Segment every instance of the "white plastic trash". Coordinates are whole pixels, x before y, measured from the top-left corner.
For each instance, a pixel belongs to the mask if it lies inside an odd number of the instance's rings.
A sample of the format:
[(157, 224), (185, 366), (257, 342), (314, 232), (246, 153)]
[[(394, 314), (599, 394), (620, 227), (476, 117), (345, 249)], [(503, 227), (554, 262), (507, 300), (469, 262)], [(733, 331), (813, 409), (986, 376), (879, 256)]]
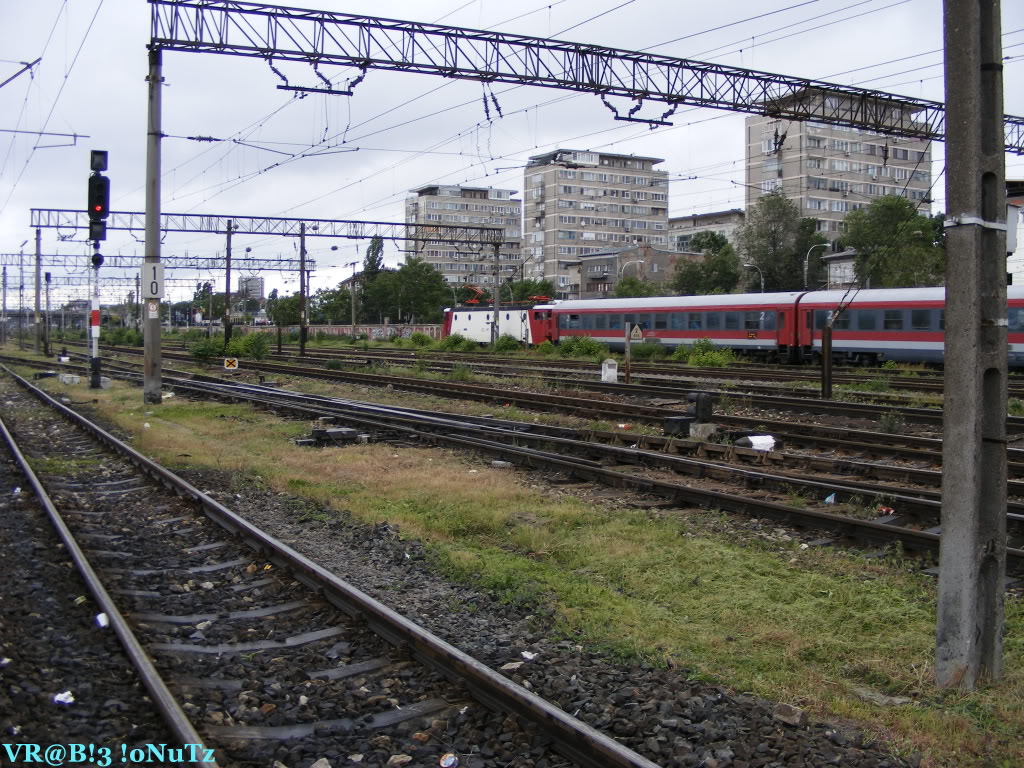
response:
[(775, 445), (775, 438), (769, 435), (754, 435), (749, 437), (752, 449), (760, 451), (772, 451)]

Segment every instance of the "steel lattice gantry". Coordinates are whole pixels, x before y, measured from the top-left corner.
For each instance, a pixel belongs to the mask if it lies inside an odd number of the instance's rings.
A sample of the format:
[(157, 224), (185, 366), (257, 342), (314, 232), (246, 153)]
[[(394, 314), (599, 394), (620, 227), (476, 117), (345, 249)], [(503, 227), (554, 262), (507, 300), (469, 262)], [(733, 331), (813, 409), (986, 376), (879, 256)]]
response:
[[(377, 237), (389, 240), (429, 241), (467, 245), (494, 245), (504, 242), (504, 230), (500, 228), (451, 225), (427, 225), (369, 221), (197, 214), (162, 213), (160, 228), (162, 232), (225, 233), (230, 221), (233, 234), (270, 235), (298, 237), (304, 223), (306, 237), (324, 237), (362, 239)], [(32, 208), (31, 213), (31, 227), (76, 230), (89, 228), (89, 219), (86, 211), (59, 209), (42, 209)], [(111, 212), (107, 221), (107, 230), (145, 231), (145, 212)]]
[[(296, 272), (301, 267), (298, 259), (278, 257), (256, 258), (249, 257), (239, 258), (232, 258), (232, 267), (244, 271), (275, 271)], [(222, 256), (172, 256), (162, 257), (161, 262), (170, 269), (179, 268), (199, 270), (223, 270), (226, 265), (226, 258)], [(91, 256), (78, 254), (41, 254), (39, 261), (41, 267), (65, 267), (73, 269), (84, 269), (91, 266)], [(106, 255), (104, 259), (104, 267), (131, 269), (141, 268), (144, 262), (142, 256)], [(0, 254), (0, 266), (23, 266), (30, 269), (35, 263), (35, 256), (31, 254), (7, 254)], [(316, 271), (316, 265), (314, 260), (306, 259), (307, 270)]]
[[(303, 62), (315, 65), (331, 64), (439, 75), (452, 78), (531, 85), (765, 115), (865, 129), (889, 135), (944, 140), (944, 103), (814, 80), (659, 55), (556, 40), (453, 27), (228, 0), (151, 0), (151, 45), (157, 49), (212, 53)], [(1024, 117), (1004, 116), (1006, 152), (1024, 155)]]

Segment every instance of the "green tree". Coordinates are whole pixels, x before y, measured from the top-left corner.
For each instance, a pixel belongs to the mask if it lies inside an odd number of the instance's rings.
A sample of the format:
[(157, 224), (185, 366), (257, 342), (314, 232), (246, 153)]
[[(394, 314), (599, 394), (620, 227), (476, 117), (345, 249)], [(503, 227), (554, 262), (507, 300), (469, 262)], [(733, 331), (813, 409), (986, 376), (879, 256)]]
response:
[(311, 296), (309, 301), (310, 305), (309, 309), (310, 321), (315, 324), (346, 324), (350, 322), (351, 316), (351, 294), (348, 288), (344, 288), (339, 285), (332, 289), (319, 289)]
[(655, 296), (659, 294), (659, 288), (647, 280), (630, 275), (620, 279), (616, 285), (614, 292), (614, 297), (619, 298), (629, 298)]
[[(224, 317), (225, 301), (225, 297), (223, 293), (217, 293), (213, 291), (213, 284), (209, 282), (197, 283), (193, 298), (193, 301), (198, 311), (202, 313), (204, 320), (218, 320)], [(212, 315), (210, 311), (210, 303), (212, 293)]]
[(373, 237), (365, 252), (362, 274), (362, 279), (365, 284), (369, 284), (384, 270), (383, 251), (383, 239), (379, 237)]
[(542, 279), (525, 279), (505, 284), (501, 296), (503, 300), (509, 299), (519, 302), (529, 301), (534, 296), (544, 296), (553, 297), (555, 289), (554, 285), (550, 280)]
[(877, 288), (940, 285), (944, 280), (945, 259), (944, 236), (932, 218), (918, 213), (916, 206), (904, 197), (889, 195), (875, 199), (867, 208), (852, 212), (846, 218), (847, 231), (842, 240), (842, 244), (857, 251), (855, 267), (859, 285)]
[(424, 260), (413, 257), (399, 269), (384, 271), (369, 285), (366, 292), (367, 300), (377, 314), (373, 317), (375, 321), (388, 316), (392, 322), (440, 322), (443, 308), (451, 298), (451, 291), (438, 271)]
[[(765, 291), (788, 291), (801, 289), (803, 285), (803, 257), (806, 252), (798, 254), (798, 242), (801, 236), (801, 220), (797, 206), (778, 191), (760, 197), (748, 210), (745, 224), (738, 228), (736, 236), (739, 253), (745, 263), (755, 264), (763, 273)], [(760, 287), (759, 275), (753, 274), (754, 284)]]
[(300, 320), (299, 296), (297, 294), (280, 298), (273, 292), (267, 303), (267, 313), (270, 320), (276, 325), (281, 326), (298, 325)]
[(678, 261), (671, 283), (672, 288), (678, 293), (684, 295), (703, 295), (729, 293), (736, 289), (740, 276), (738, 259), (732, 246), (723, 235), (713, 232), (703, 232), (695, 234), (690, 243), (691, 250), (703, 253), (705, 258), (701, 261)]

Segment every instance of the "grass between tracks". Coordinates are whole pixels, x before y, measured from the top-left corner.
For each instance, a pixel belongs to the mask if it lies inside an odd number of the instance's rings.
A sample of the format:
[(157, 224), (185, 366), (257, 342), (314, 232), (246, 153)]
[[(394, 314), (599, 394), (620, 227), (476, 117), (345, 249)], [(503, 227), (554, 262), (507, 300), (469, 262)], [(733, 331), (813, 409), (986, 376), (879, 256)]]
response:
[[(168, 399), (163, 405), (142, 407), (139, 390), (115, 383), (113, 390), (98, 392), (100, 412), (132, 435), (138, 448), (171, 466), (221, 470), (346, 511), (367, 522), (388, 521), (424, 541), (451, 577), (496, 591), (511, 601), (551, 600), (561, 621), (558, 629), (627, 657), (638, 656), (687, 666), (700, 677), (777, 700), (798, 704), (825, 718), (848, 718), (891, 742), (900, 753), (923, 751), (926, 765), (1024, 765), (1024, 606), (1019, 596), (1008, 599), (1004, 683), (969, 695), (937, 690), (931, 685), (934, 623), (934, 583), (900, 566), (898, 559), (868, 560), (849, 552), (799, 548), (798, 543), (757, 537), (722, 514), (695, 510), (656, 514), (578, 499), (472, 457), (439, 450), (372, 445), (312, 450), (296, 448), (289, 440), (308, 431), (307, 424), (283, 420), (242, 406)], [(878, 703), (872, 696), (908, 697), (913, 703)], [(51, 379), (48, 388), (68, 391)]]

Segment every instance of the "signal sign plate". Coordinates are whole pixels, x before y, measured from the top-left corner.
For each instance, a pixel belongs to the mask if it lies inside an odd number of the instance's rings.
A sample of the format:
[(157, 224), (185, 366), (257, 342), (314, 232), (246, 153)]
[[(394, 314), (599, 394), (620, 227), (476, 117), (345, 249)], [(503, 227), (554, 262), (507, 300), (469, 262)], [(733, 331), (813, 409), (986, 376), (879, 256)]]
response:
[(159, 319), (159, 301), (155, 300), (147, 300), (146, 305), (147, 319)]
[(144, 299), (154, 298), (159, 299), (164, 298), (164, 265), (161, 263), (144, 263), (141, 269), (140, 280), (141, 278), (141, 294)]
[(226, 370), (237, 370), (239, 366), (238, 365), (238, 358), (225, 358), (223, 365)]
[(630, 332), (630, 341), (643, 341), (643, 332), (641, 326), (638, 324), (634, 324)]

